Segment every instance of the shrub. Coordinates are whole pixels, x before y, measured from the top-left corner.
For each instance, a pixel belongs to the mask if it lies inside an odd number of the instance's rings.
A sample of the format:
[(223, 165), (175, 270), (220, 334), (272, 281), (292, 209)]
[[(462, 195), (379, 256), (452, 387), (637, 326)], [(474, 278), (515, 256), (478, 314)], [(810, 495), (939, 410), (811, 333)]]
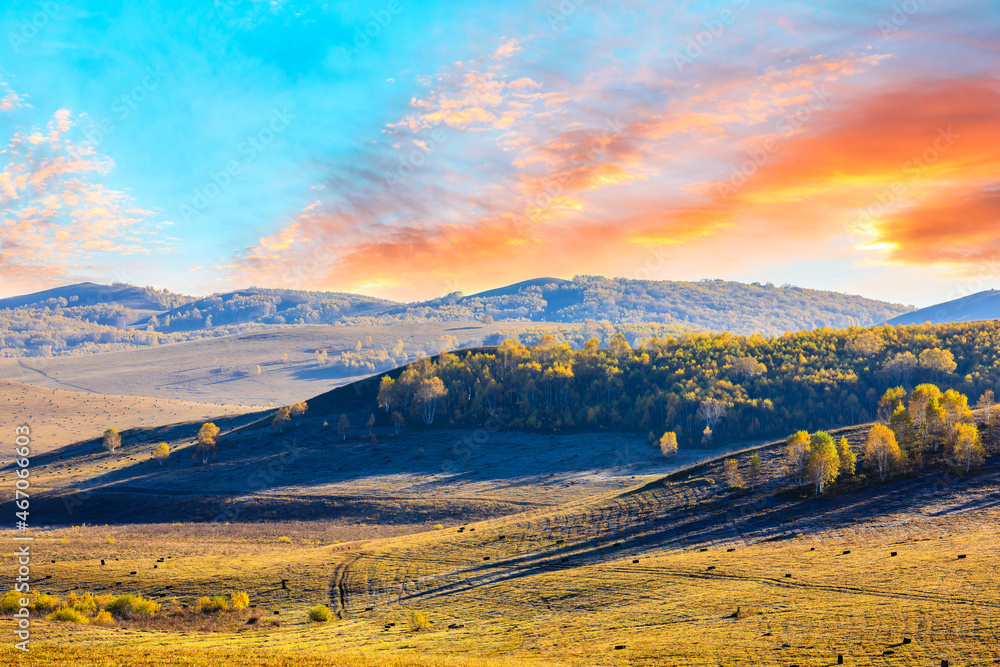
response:
[(152, 616), (160, 610), (160, 605), (150, 600), (145, 600), (141, 595), (125, 594), (113, 599), (106, 607), (106, 611), (118, 618), (128, 618), (134, 616)]
[(35, 596), (33, 604), (30, 608), (42, 611), (52, 609), (56, 609), (59, 605), (58, 599), (53, 596), (44, 593), (40, 593)]
[(205, 596), (198, 599), (198, 605), (202, 612), (207, 613), (212, 613), (228, 610), (228, 604), (226, 598), (221, 595), (217, 595), (212, 597)]
[(426, 615), (419, 611), (415, 611), (411, 613), (410, 626), (411, 631), (420, 632), (429, 629), (431, 624)]
[(281, 542), (290, 543), (292, 539), (286, 536), (279, 536), (278, 541)]
[(0, 612), (5, 613), (15, 613), (20, 607), (20, 599), (25, 596), (15, 590), (10, 590), (0, 598)]
[(114, 624), (114, 620), (112, 616), (109, 612), (105, 611), (100, 611), (93, 620), (92, 623), (103, 627), (109, 627)]
[(443, 530), (444, 526), (441, 524), (435, 524), (434, 527), (435, 530)]
[(238, 611), (246, 609), (249, 605), (249, 597), (247, 593), (243, 592), (238, 592), (236, 593), (232, 593), (230, 599), (230, 605), (233, 610)]
[(330, 621), (332, 618), (332, 614), (329, 608), (323, 605), (319, 605), (312, 608), (308, 611), (308, 616), (310, 621), (321, 623)]
[(70, 607), (63, 607), (48, 615), (46, 619), (50, 621), (67, 622), (85, 624), (89, 622), (86, 615)]
[(85, 614), (92, 614), (96, 612), (98, 608), (97, 600), (93, 594), (84, 594), (83, 596), (77, 597), (75, 593), (71, 593), (66, 600), (65, 605)]

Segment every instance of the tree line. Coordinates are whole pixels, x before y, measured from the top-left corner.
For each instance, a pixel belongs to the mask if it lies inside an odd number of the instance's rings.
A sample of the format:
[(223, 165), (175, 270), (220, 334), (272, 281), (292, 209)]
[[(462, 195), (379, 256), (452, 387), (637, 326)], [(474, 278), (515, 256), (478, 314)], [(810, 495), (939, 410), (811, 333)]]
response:
[[(884, 393), (892, 387), (910, 388), (931, 382), (942, 388), (942, 400), (948, 389), (975, 397), (997, 388), (1000, 376), (1000, 324), (993, 322), (817, 330), (771, 337), (708, 333), (646, 339), (633, 346), (619, 332), (603, 347), (593, 338), (577, 350), (545, 334), (532, 346), (511, 339), (494, 348), (461, 351), (415, 362), (396, 377), (385, 377), (378, 391), (377, 402), (390, 415), (396, 412), (427, 424), (472, 425), (499, 415), (508, 428), (536, 430), (619, 430), (657, 434), (672, 430), (684, 446), (708, 445), (775, 437), (804, 428), (812, 432), (873, 421), (878, 416)], [(922, 429), (923, 414), (914, 418)]]

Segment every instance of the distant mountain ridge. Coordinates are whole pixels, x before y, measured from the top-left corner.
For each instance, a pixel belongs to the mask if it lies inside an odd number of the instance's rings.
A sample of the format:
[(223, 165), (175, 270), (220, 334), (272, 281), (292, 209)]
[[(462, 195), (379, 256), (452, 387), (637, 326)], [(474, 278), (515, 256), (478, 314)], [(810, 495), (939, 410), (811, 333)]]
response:
[(137, 310), (148, 310), (161, 311), (178, 303), (185, 302), (192, 298), (166, 291), (117, 283), (110, 285), (105, 285), (89, 282), (84, 282), (41, 291), (29, 294), (0, 299), (0, 310), (7, 309), (31, 307), (62, 306), (90, 306), (100, 304), (113, 304)]
[(451, 295), (453, 304), (480, 315), (488, 314), (498, 320), (513, 314), (529, 320), (555, 322), (582, 322), (589, 319), (616, 322), (649, 322), (690, 326), (697, 329), (744, 334), (778, 334), (825, 327), (873, 326), (914, 309), (910, 307), (835, 292), (716, 280), (693, 282), (636, 280), (578, 275), (571, 280), (537, 279), (470, 296)]
[(891, 325), (910, 325), (927, 323), (938, 324), (991, 320), (1000, 318), (1000, 290), (987, 290), (968, 296), (924, 308), (897, 316), (886, 322)]
[(251, 330), (294, 325), (374, 326), (444, 321), (546, 322), (584, 325), (587, 331), (607, 330), (607, 326), (646, 325), (668, 335), (691, 330), (770, 335), (827, 327), (872, 326), (910, 312), (913, 308), (834, 292), (715, 280), (695, 282), (653, 281), (578, 275), (572, 279), (538, 278), (466, 296), (459, 292), (423, 302), (402, 303), (364, 295), (254, 287), (200, 298), (147, 287), (82, 283), (0, 300), (0, 356), (45, 356), (79, 352), (94, 352), (236, 334)]

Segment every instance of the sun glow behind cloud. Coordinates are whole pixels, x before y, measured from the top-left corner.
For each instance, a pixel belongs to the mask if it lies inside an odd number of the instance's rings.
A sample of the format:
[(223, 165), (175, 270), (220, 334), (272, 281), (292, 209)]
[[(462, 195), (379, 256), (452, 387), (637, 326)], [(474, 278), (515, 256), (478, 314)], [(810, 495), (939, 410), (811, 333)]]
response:
[[(403, 13), (337, 70), (328, 55), (310, 66), (310, 49), (336, 54), (337, 31), (353, 36), (354, 22), (323, 9), (301, 14), (331, 30), (300, 40), (280, 39), (300, 20), (279, 5), (239, 22), (238, 7), (220, 21), (237, 35), (233, 69), (263, 74), (240, 81), (250, 92), (269, 85), (294, 99), (297, 118), (282, 142), (225, 187), (225, 201), (188, 226), (175, 227), (177, 254), (200, 267), (197, 284), (221, 289), (251, 284), (370, 292), (403, 299), (431, 298), (458, 289), (468, 292), (541, 275), (603, 274), (670, 279), (721, 277), (846, 286), (878, 296), (915, 301), (929, 286), (977, 273), (999, 251), (998, 216), (998, 50), (990, 32), (1000, 19), (973, 1), (943, 10), (927, 7), (885, 32), (881, 10), (830, 3), (812, 12), (774, 3), (744, 8), (696, 53), (685, 50), (727, 3), (698, 3), (677, 9), (659, 4), (586, 5), (552, 24), (546, 6), (510, 4), (489, 35), (436, 11)], [(184, 197), (172, 192), (133, 202), (122, 188), (103, 185), (117, 160), (111, 146), (107, 155), (18, 160), (0, 175), (0, 191), (20, 200), (2, 232), (26, 251), (15, 261), (5, 252), (4, 283), (30, 273), (43, 283), (69, 279), (125, 253), (145, 253), (164, 242), (162, 222)], [(19, 153), (67, 150), (82, 113), (61, 109), (14, 130)], [(158, 180), (199, 189), (235, 152), (224, 146), (186, 172), (176, 164)], [(229, 121), (246, 115), (245, 107), (216, 97), (201, 113)], [(24, 113), (26, 97), (5, 84), (0, 89), (0, 114)], [(446, 31), (455, 36), (435, 50), (416, 51), (407, 38)], [(262, 50), (244, 54), (250, 39), (296, 45), (298, 56)], [(165, 155), (213, 143), (182, 134), (178, 145), (162, 145)], [(909, 275), (917, 267), (923, 279), (889, 282), (886, 271)], [(492, 15), (496, 8), (469, 5), (464, 17)], [(55, 241), (68, 242), (47, 260), (38, 249)], [(350, 105), (338, 104), (346, 90), (354, 93)], [(27, 193), (31, 181), (49, 185)], [(900, 283), (912, 290), (895, 298)]]

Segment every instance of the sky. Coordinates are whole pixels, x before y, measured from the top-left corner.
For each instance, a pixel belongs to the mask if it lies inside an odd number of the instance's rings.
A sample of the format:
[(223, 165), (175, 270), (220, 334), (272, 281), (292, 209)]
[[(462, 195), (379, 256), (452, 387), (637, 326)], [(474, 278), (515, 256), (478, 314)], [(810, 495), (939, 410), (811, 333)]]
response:
[(407, 301), (478, 291), (541, 276), (599, 275), (658, 280), (730, 279), (834, 290), (921, 306), (1000, 286), (1000, 9), (994, 1), (639, 2), (583, 0), (442, 3), (399, 0), (312, 2), (240, 0), (149, 2), (13, 0), (0, 10), (0, 297), (86, 280), (151, 285), (193, 295), (252, 286), (354, 292)]

